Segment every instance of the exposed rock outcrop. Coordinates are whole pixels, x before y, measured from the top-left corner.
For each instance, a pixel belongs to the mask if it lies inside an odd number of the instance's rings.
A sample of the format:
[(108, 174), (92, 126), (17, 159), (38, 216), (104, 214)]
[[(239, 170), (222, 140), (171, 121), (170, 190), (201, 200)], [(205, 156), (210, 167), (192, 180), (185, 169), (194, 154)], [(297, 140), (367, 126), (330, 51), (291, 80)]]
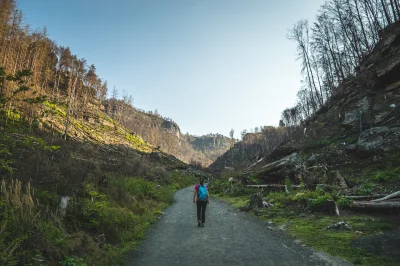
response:
[(266, 183), (273, 182), (277, 182), (284, 181), (286, 177), (293, 179), (302, 172), (302, 168), (301, 163), (299, 157), (297, 153), (294, 153), (277, 161), (271, 163), (264, 166), (257, 172), (255, 174), (256, 177), (263, 180)]
[(367, 130), (361, 134), (356, 144), (350, 145), (346, 148), (347, 152), (361, 158), (365, 158), (376, 155), (380, 155), (386, 152), (395, 150), (400, 148), (400, 127), (391, 128), (387, 127), (378, 127)]

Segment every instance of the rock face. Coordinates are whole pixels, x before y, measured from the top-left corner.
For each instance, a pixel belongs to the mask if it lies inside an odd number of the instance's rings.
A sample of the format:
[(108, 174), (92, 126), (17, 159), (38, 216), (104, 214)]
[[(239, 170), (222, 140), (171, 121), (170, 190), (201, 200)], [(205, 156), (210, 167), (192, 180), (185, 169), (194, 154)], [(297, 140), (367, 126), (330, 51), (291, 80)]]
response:
[(298, 152), (298, 148), (297, 148), (293, 145), (290, 143), (286, 143), (280, 145), (274, 149), (273, 150), (269, 155), (270, 158), (273, 159), (277, 160), (290, 155), (294, 153)]
[(199, 136), (186, 135), (185, 138), (191, 145), (195, 150), (207, 154), (208, 158), (214, 161), (223, 154), (231, 147), (232, 143), (231, 139), (220, 134), (207, 134), (209, 135)]
[(293, 179), (302, 172), (302, 169), (299, 157), (297, 153), (294, 153), (290, 155), (279, 160), (266, 165), (261, 168), (261, 170), (256, 173), (256, 178), (263, 179), (265, 183), (274, 182), (284, 181), (286, 177)]
[(351, 145), (345, 150), (349, 153), (361, 158), (365, 158), (376, 155), (380, 155), (386, 152), (398, 149), (400, 149), (400, 127), (391, 128), (387, 127), (378, 127), (367, 130), (361, 134), (356, 144)]
[(215, 172), (220, 172), (225, 169), (233, 169), (233, 170), (238, 168), (243, 167), (250, 165), (261, 158), (262, 158), (265, 152), (265, 147), (260, 143), (248, 143), (238, 142), (230, 149), (209, 166), (210, 171)]
[(329, 109), (338, 107), (339, 112), (342, 114), (341, 119), (341, 124), (343, 128), (350, 129), (359, 128), (361, 123), (363, 129), (379, 126), (380, 123), (384, 123), (398, 114), (398, 110), (393, 110), (399, 106), (400, 100), (400, 25), (394, 25), (387, 33), (385, 39), (378, 43), (372, 53), (361, 63), (357, 76), (343, 83), (344, 90), (343, 95), (339, 96), (340, 100), (335, 102), (336, 106), (330, 106)]
[(349, 103), (345, 111), (345, 117), (343, 123), (342, 121), (342, 126), (344, 127), (348, 127), (348, 126), (352, 127), (358, 125), (363, 114), (369, 111), (371, 107), (371, 98), (366, 96), (361, 99)]

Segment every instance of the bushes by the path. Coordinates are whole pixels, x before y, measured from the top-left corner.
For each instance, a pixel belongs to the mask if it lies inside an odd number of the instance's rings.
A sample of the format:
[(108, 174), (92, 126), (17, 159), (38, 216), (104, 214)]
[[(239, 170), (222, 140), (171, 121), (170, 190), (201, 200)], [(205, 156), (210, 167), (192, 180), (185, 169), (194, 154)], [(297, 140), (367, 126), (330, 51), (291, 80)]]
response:
[(70, 199), (65, 215), (61, 215), (57, 202), (60, 197), (43, 188), (39, 189), (36, 196), (34, 190), (29, 184), (25, 185), (15, 179), (3, 179), (1, 184), (0, 203), (0, 265), (61, 265), (114, 265), (122, 264), (124, 255), (134, 248), (137, 241), (143, 237), (146, 228), (156, 220), (162, 209), (169, 205), (172, 201), (174, 192), (178, 189), (193, 184), (194, 180), (178, 170), (170, 174), (168, 181), (153, 182), (141, 177), (123, 177), (115, 175), (107, 177), (107, 185), (101, 187), (91, 183), (86, 183), (78, 195)]

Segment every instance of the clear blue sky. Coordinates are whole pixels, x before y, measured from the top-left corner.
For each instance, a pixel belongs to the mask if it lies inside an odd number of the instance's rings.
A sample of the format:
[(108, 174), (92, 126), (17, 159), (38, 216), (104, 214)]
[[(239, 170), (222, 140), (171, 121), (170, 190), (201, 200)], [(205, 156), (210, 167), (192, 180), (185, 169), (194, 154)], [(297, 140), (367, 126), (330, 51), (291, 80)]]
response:
[(263, 125), (278, 125), (281, 111), (295, 104), (297, 91), (300, 87), (300, 66), (296, 59), (296, 45), (286, 38), (288, 30), (300, 19), (313, 20), (324, 0), (17, 0), (25, 16), (25, 21), (34, 29), (47, 27), (49, 37), (62, 46), (69, 46), (74, 54), (96, 66), (98, 75), (108, 81), (110, 91), (115, 85), (121, 97), (123, 91), (134, 97), (134, 106), (146, 110), (157, 110), (161, 115), (171, 118), (178, 123), (183, 133), (199, 135), (210, 133), (219, 133), (227, 135), (232, 127), (237, 138), (241, 130)]

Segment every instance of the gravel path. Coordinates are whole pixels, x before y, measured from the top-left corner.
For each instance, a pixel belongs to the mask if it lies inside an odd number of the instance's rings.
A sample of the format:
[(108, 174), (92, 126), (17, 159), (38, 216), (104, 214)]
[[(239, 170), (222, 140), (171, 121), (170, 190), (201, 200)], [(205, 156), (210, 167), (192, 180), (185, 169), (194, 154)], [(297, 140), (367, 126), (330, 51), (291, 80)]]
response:
[(154, 266), (159, 265), (199, 265), (203, 266), (214, 265), (320, 265), (350, 265), (349, 263), (338, 258), (334, 258), (322, 252), (317, 252), (302, 246), (279, 230), (270, 229), (266, 222), (236, 210), (226, 203), (212, 198), (206, 210), (206, 220), (205, 227), (197, 227), (196, 214), (196, 206), (192, 203), (193, 187), (189, 187), (177, 192), (175, 196), (175, 203), (165, 211), (165, 215), (149, 230), (144, 241), (140, 243), (135, 251), (130, 255), (126, 265)]

